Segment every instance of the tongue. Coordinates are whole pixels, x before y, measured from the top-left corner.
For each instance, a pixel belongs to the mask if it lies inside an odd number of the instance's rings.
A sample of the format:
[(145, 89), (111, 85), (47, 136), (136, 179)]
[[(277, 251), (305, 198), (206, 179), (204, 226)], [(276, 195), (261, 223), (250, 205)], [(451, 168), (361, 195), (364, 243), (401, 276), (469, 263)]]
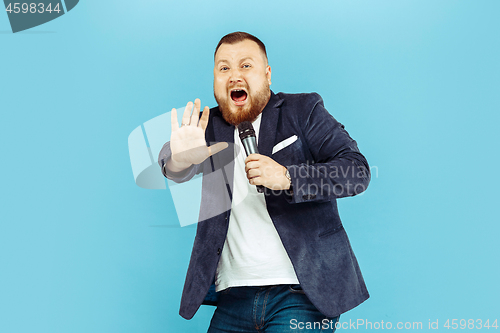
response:
[(246, 92), (242, 91), (233, 91), (231, 94), (232, 99), (237, 102), (240, 102), (245, 100), (247, 96)]

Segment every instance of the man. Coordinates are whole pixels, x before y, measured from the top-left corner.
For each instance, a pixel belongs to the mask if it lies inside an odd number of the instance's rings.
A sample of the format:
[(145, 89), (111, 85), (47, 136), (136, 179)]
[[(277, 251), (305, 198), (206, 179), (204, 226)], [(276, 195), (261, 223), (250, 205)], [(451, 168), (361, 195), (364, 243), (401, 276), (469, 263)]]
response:
[[(275, 94), (270, 90), (271, 72), (264, 44), (254, 36), (239, 31), (223, 37), (216, 48), (214, 63), (214, 93), (218, 106), (210, 110), (205, 106), (200, 118), (200, 99), (187, 105), (179, 128), (176, 111), (172, 109), (172, 136), (159, 153), (159, 163), (165, 176), (178, 182), (187, 181), (200, 171), (204, 175), (199, 223), (182, 296), (180, 314), (187, 319), (191, 318), (202, 303), (217, 305), (208, 332), (294, 332), (298, 330), (333, 331), (340, 314), (358, 305), (369, 297), (361, 273), (338, 214), (336, 198), (356, 195), (365, 190), (370, 180), (369, 165), (344, 128), (325, 109), (318, 94)], [(256, 132), (259, 154), (244, 155), (236, 126), (244, 121), (251, 122)], [(265, 193), (258, 193), (255, 185), (264, 185)]]

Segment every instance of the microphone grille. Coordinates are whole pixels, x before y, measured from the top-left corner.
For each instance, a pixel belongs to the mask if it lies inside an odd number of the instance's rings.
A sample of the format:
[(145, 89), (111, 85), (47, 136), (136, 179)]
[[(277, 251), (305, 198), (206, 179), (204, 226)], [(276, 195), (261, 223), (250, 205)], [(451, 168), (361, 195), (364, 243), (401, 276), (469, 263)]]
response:
[(237, 127), (239, 132), (240, 141), (244, 139), (252, 136), (255, 137), (255, 133), (254, 129), (252, 125), (249, 121), (243, 121), (245, 122), (241, 122)]

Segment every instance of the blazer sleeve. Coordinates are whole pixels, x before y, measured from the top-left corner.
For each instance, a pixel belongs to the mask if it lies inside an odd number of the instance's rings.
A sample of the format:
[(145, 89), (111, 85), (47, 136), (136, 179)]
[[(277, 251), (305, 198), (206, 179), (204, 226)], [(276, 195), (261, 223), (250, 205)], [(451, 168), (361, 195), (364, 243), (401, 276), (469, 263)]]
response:
[(192, 165), (188, 168), (180, 172), (174, 172), (168, 169), (166, 166), (167, 161), (171, 158), (170, 142), (166, 142), (162, 148), (159, 154), (158, 161), (162, 172), (165, 177), (177, 183), (181, 183), (189, 180), (197, 174), (202, 172), (202, 168), (203, 162), (202, 164)]
[(342, 124), (337, 121), (325, 108), (321, 97), (317, 94), (311, 94), (318, 100), (307, 114), (302, 130), (310, 153), (314, 161), (295, 165), (286, 166), (289, 171), (292, 182), (293, 194), (287, 198), (290, 203), (296, 203), (314, 201), (322, 202), (329, 201), (342, 197), (353, 196), (366, 190), (371, 178), (368, 162), (360, 152), (355, 141), (349, 135)]

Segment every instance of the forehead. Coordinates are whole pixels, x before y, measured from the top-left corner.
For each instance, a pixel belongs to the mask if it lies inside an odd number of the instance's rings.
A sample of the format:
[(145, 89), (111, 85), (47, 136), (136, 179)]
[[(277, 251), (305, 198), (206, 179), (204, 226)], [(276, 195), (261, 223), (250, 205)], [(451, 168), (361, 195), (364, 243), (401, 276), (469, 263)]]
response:
[(240, 59), (249, 57), (256, 61), (263, 60), (265, 61), (265, 56), (257, 43), (251, 40), (245, 40), (232, 44), (222, 43), (216, 53), (215, 59), (215, 63), (221, 60), (230, 61), (237, 61)]

